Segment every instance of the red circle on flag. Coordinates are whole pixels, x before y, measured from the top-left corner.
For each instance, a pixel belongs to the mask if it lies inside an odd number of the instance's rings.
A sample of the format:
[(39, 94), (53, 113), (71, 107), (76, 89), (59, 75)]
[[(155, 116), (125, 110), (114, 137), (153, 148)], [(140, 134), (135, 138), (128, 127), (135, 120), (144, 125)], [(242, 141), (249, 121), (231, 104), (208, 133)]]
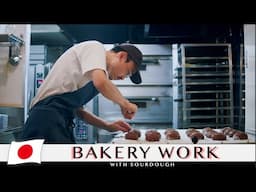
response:
[(23, 159), (27, 159), (28, 158), (32, 155), (33, 151), (33, 149), (31, 145), (27, 144), (22, 146), (18, 149), (18, 154), (19, 158)]

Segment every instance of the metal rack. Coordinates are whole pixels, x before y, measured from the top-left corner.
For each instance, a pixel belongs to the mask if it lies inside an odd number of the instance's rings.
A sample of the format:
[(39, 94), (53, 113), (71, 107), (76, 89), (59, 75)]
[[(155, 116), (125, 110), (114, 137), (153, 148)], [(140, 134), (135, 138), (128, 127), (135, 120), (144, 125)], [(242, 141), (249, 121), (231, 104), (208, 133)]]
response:
[(244, 48), (242, 45), (240, 48), (240, 68), (239, 79), (240, 85), (240, 95), (239, 118), (239, 128), (240, 130), (244, 130), (245, 128), (245, 73), (244, 56)]
[(233, 83), (231, 45), (229, 44), (182, 44), (178, 45), (173, 45), (173, 69), (174, 73), (173, 86), (174, 110), (178, 112), (173, 116), (174, 126), (176, 128), (187, 128), (191, 127), (202, 128), (208, 126), (215, 128), (233, 125), (233, 99), (232, 95), (233, 91)]

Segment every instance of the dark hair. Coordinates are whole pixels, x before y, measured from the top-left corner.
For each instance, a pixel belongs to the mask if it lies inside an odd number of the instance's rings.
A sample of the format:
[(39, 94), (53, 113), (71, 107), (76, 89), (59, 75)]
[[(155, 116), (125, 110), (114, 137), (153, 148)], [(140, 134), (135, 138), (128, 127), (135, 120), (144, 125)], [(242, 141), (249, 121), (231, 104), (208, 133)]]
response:
[(128, 52), (121, 48), (122, 47), (120, 47), (118, 46), (114, 47), (110, 50), (116, 53), (123, 51), (127, 53), (127, 58), (126, 62), (128, 62), (132, 59), (131, 58)]
[(110, 50), (116, 53), (121, 52), (119, 51), (124, 51), (121, 47), (117, 46), (114, 47)]
[(130, 78), (132, 82), (136, 84), (140, 84), (142, 81), (141, 76), (139, 70), (140, 67), (142, 62), (142, 53), (138, 48), (131, 44), (127, 43), (125, 43), (117, 45), (110, 50), (116, 53), (121, 51), (125, 51), (127, 54), (127, 58), (126, 62), (129, 62), (130, 60), (134, 62), (136, 66), (136, 71)]

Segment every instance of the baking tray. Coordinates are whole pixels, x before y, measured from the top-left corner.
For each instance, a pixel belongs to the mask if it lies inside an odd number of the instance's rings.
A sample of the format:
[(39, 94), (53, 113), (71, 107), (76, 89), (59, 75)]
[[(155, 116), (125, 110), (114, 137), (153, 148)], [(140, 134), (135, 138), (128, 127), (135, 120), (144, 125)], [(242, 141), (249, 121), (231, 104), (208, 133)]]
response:
[[(179, 132), (180, 136), (181, 139), (175, 140), (167, 140), (165, 137), (164, 133), (166, 129), (157, 129), (157, 131), (161, 134), (161, 138), (160, 141), (146, 141), (145, 138), (145, 132), (149, 129), (140, 129), (141, 133), (141, 137), (137, 140), (133, 140), (125, 139), (124, 134), (125, 136), (125, 133), (121, 133), (116, 135), (111, 142), (111, 143), (116, 144), (193, 144), (193, 143), (190, 138), (186, 135), (186, 130), (188, 129), (174, 129), (177, 130)], [(250, 139), (240, 140), (235, 140), (231, 137), (227, 136), (227, 140), (221, 141), (212, 140), (212, 139), (206, 137), (202, 140), (199, 140), (197, 144), (229, 144), (250, 143), (255, 143), (255, 140), (248, 138)], [(212, 129), (218, 132), (220, 132), (220, 129)], [(202, 129), (196, 129), (201, 132), (202, 132)]]

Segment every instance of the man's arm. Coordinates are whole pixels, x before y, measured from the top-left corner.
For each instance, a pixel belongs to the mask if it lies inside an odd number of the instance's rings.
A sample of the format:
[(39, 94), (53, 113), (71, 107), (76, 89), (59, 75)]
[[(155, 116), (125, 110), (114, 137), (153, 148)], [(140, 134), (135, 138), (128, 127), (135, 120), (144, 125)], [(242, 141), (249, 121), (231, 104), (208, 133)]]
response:
[(107, 122), (93, 114), (88, 111), (86, 111), (82, 108), (79, 108), (77, 111), (78, 116), (82, 119), (86, 120), (86, 122), (90, 124), (98, 127), (101, 128), (105, 129), (105, 130), (113, 132), (114, 131), (118, 131), (120, 130), (126, 132), (130, 130), (131, 129), (129, 124), (125, 122), (120, 120), (115, 122), (109, 123), (111, 122)]
[(122, 113), (125, 118), (132, 119), (137, 111), (137, 107), (136, 105), (131, 103), (126, 99), (125, 99), (117, 88), (107, 77), (104, 71), (99, 69), (94, 69), (96, 70), (91, 71), (90, 75), (94, 85), (99, 92), (105, 97), (110, 100), (118, 104), (121, 108)]

